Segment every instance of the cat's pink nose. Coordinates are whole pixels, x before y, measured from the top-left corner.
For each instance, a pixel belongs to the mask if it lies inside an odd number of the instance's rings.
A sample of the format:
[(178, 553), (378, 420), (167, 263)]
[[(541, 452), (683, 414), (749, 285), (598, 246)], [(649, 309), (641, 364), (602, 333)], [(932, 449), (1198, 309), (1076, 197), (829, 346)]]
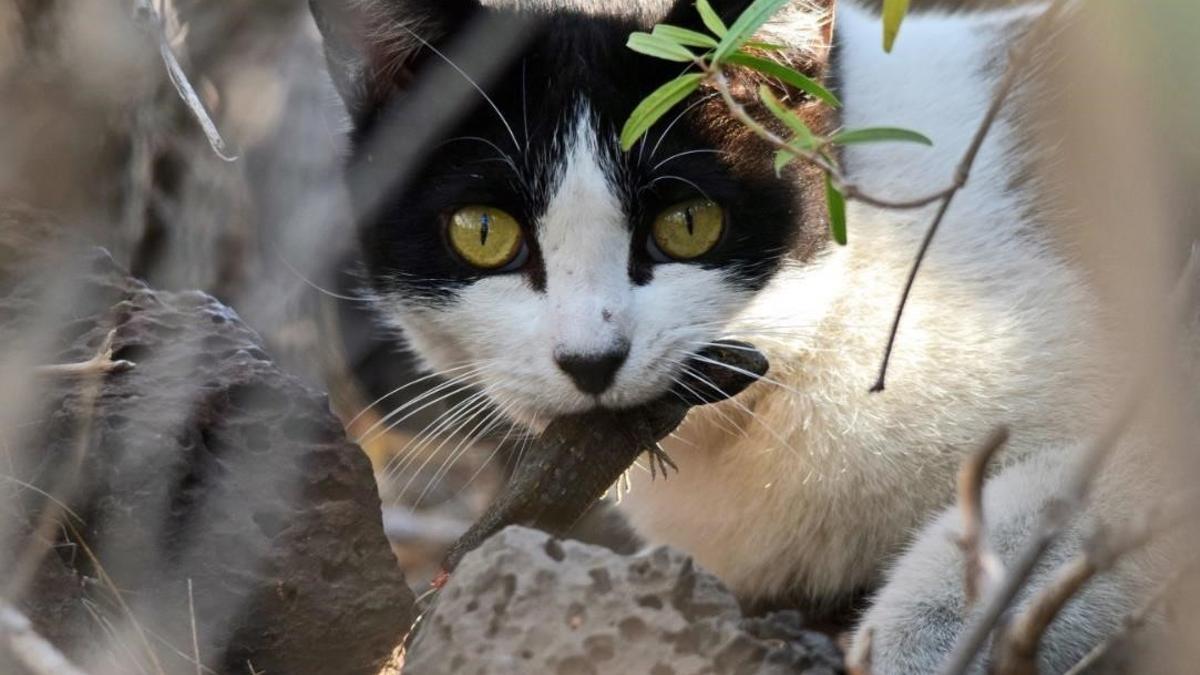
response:
[(609, 351), (597, 353), (577, 354), (561, 352), (555, 352), (555, 362), (572, 380), (581, 391), (588, 394), (599, 395), (610, 387), (617, 373), (627, 358), (629, 351), (629, 343), (624, 343)]

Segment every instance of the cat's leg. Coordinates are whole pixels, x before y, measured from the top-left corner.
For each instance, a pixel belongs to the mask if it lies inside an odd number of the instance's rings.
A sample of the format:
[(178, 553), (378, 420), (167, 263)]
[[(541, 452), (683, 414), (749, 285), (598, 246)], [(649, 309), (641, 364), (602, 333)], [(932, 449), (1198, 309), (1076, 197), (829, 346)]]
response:
[[(872, 675), (926, 674), (938, 672), (973, 612), (965, 608), (964, 557), (955, 540), (962, 529), (959, 511), (950, 507), (925, 528), (887, 574), (887, 580), (861, 622), (855, 637), (855, 654), (869, 631)], [(1144, 585), (1145, 574), (1132, 561), (1092, 580), (1064, 609), (1043, 637), (1039, 655), (1040, 673), (1062, 673), (1119, 626), (1122, 618), (1133, 608)], [(1006, 469), (988, 483), (983, 496), (990, 546), (1006, 564), (1011, 564), (1033, 535), (1043, 509), (1054, 496), (1062, 494), (1064, 471), (1059, 463), (1042, 458), (1032, 458)], [(1080, 553), (1090, 527), (1086, 514), (1055, 542), (1018, 598), (1018, 607), (1025, 605), (1061, 565)], [(983, 673), (985, 656), (977, 659), (970, 673)], [(981, 652), (988, 654), (990, 642)]]

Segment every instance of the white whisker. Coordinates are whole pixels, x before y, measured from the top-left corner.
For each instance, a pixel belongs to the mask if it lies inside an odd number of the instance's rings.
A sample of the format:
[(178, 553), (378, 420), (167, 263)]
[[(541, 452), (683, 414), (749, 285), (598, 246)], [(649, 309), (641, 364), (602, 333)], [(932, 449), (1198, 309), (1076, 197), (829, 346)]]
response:
[(449, 65), (456, 71), (481, 95), (496, 114), (508, 132), (515, 146), (519, 150), (524, 151), (524, 147), (519, 142), (516, 135), (511, 126), (499, 108), (488, 94), (484, 91), (482, 87), (451, 59), (410, 28), (401, 24), (400, 27)]

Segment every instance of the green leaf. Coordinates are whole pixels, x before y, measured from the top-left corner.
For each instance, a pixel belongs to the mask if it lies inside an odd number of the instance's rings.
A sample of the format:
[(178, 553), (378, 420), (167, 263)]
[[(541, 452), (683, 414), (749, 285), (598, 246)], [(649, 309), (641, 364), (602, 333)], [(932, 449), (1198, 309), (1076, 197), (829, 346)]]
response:
[(848, 241), (845, 198), (833, 183), (832, 179), (829, 174), (825, 174), (825, 189), (831, 232), (834, 239), (839, 245), (846, 245)]
[(774, 161), (774, 168), (776, 176), (779, 177), (782, 173), (783, 169), (797, 158), (795, 154), (782, 149), (776, 151)]
[(717, 37), (723, 37), (727, 34), (728, 29), (718, 14), (712, 7), (708, 0), (697, 0), (696, 6), (706, 27)]
[(788, 109), (776, 98), (767, 85), (761, 85), (759, 91), (760, 98), (769, 111), (777, 118), (786, 124), (795, 134), (793, 142), (802, 147), (815, 147), (815, 136), (804, 121), (792, 111)]
[(778, 79), (795, 88), (801, 90), (833, 107), (840, 107), (840, 100), (816, 81), (793, 69), (773, 61), (741, 52), (736, 52), (727, 56), (726, 63), (750, 68), (774, 78)]
[(755, 0), (750, 6), (745, 9), (723, 37), (713, 56), (713, 60), (718, 63), (722, 62), (731, 54), (736, 51), (752, 38), (755, 32), (764, 24), (781, 8), (791, 0)]
[(635, 32), (630, 35), (627, 43), (627, 47), (637, 52), (662, 59), (680, 62), (689, 62), (694, 60), (694, 56), (687, 48), (676, 42), (659, 35), (654, 35), (642, 32)]
[(759, 41), (749, 41), (742, 47), (749, 49), (756, 49), (766, 51), (781, 51), (787, 49), (787, 46)]
[(682, 45), (712, 49), (718, 46), (718, 42), (714, 38), (699, 32), (680, 27), (664, 24), (654, 26), (652, 35), (662, 37)]
[(914, 131), (900, 128), (881, 127), (841, 131), (831, 137), (830, 142), (834, 144), (844, 145), (860, 143), (885, 142), (891, 141), (916, 143), (929, 146), (933, 146), (933, 141), (924, 135)]
[(903, 21), (909, 7), (909, 0), (883, 0), (883, 47), (886, 52), (891, 52)]
[(620, 138), (622, 149), (628, 151), (664, 114), (698, 88), (705, 77), (704, 73), (688, 73), (667, 82), (644, 99), (633, 111), (623, 127)]

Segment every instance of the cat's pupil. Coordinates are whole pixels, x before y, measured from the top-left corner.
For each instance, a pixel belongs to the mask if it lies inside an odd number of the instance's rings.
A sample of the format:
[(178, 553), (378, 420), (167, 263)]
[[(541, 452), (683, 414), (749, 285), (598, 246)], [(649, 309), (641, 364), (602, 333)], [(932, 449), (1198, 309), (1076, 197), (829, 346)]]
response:
[(691, 207), (687, 207), (684, 214), (685, 215), (686, 227), (688, 232), (690, 236), (694, 236), (694, 217), (693, 210)]
[(487, 212), (481, 213), (480, 244), (481, 246), (485, 245), (489, 233), (491, 216)]

